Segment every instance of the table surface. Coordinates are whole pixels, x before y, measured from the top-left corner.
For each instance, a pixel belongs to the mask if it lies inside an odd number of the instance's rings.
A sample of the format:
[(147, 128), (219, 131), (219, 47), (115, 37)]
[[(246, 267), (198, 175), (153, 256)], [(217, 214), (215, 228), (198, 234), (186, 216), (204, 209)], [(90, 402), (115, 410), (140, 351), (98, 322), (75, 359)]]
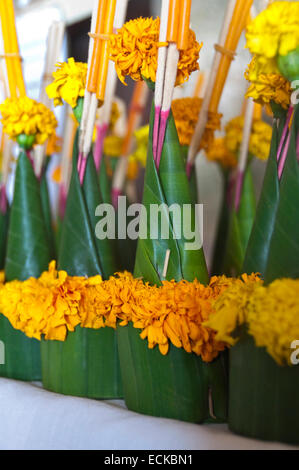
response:
[(251, 450), (260, 449), (295, 449), (293, 447), (278, 443), (264, 442), (235, 435), (228, 430), (227, 426), (222, 424), (196, 425), (163, 418), (156, 418), (142, 415), (127, 410), (122, 400), (99, 401), (60, 395), (43, 390), (40, 385), (21, 382), (0, 378), (0, 450), (33, 450), (54, 450), (58, 449), (75, 450), (145, 450), (191, 450), (204, 449), (208, 450), (235, 449)]

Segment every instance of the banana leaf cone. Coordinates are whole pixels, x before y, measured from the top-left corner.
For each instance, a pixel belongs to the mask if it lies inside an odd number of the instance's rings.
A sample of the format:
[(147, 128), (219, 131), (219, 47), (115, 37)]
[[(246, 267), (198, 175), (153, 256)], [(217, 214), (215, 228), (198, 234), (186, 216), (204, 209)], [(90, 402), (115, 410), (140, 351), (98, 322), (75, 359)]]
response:
[[(298, 397), (299, 377), (299, 366), (278, 365), (264, 349), (256, 346), (253, 339), (245, 331), (236, 346), (230, 350), (230, 389), (229, 426), (231, 430), (239, 434), (266, 440), (279, 441), (292, 444), (299, 444), (299, 401)], [(278, 278), (286, 277), (299, 278), (299, 175), (296, 145), (299, 126), (299, 110), (297, 106), (293, 120), (289, 150), (280, 182), (279, 183), (276, 159), (278, 143), (282, 132), (283, 123), (278, 129), (274, 126), (274, 132), (271, 153), (265, 177), (263, 190), (257, 214), (257, 219), (245, 262), (248, 272), (260, 270), (267, 284)]]
[(265, 281), (269, 283), (278, 278), (287, 277), (295, 279), (299, 279), (299, 174), (298, 153), (299, 117), (299, 106), (297, 105), (295, 109), (291, 128), (290, 143), (286, 160), (280, 182), (280, 194), (275, 221), (274, 227), (269, 248), (269, 252), (265, 276)]
[[(40, 185), (34, 173), (31, 162), (23, 151), (19, 155), (17, 166), (13, 202), (11, 206), (5, 266), (5, 275), (6, 281), (19, 280), (25, 280), (31, 277), (39, 277), (42, 272), (47, 269), (51, 259), (46, 226), (41, 202)], [(24, 333), (13, 328), (7, 318), (0, 314), (0, 338), (5, 344), (5, 364), (0, 366), (0, 376), (27, 381), (41, 380), (40, 344), (37, 340), (26, 337)]]
[[(122, 397), (122, 389), (116, 337), (115, 331), (111, 328), (102, 328), (98, 330), (77, 326), (75, 332), (69, 332), (64, 342), (43, 340), (41, 345), (43, 384), (46, 389), (64, 394), (100, 399), (117, 398)], [(115, 265), (113, 257), (113, 248), (109, 247), (107, 240), (101, 241), (96, 239), (95, 232), (95, 208), (102, 202), (92, 154), (89, 154), (83, 187), (81, 187), (77, 170), (77, 140), (74, 147), (73, 168), (60, 242), (58, 260), (58, 268), (67, 271), (70, 276), (93, 276), (99, 274), (106, 278), (115, 271)]]
[[(227, 414), (227, 376), (225, 364), (225, 356), (221, 355), (211, 363), (206, 363), (193, 353), (189, 354), (184, 350), (170, 345), (169, 351), (165, 356), (160, 353), (157, 347), (149, 350), (147, 340), (140, 339), (140, 331), (131, 325), (117, 328), (117, 333), (125, 400), (129, 409), (140, 413), (198, 423), (206, 421), (225, 421)], [(196, 278), (205, 284), (208, 280), (207, 267), (202, 249), (186, 250), (184, 246), (186, 239), (175, 239), (174, 232), (179, 228), (174, 226), (174, 220), (171, 215), (168, 221), (170, 229), (169, 239), (163, 239), (160, 232), (157, 240), (150, 238), (150, 222), (147, 216), (147, 239), (139, 238), (134, 275), (142, 278), (152, 284), (161, 285), (166, 250), (170, 249), (170, 255), (166, 279), (179, 281), (183, 279), (192, 281)], [(152, 147), (153, 111), (151, 117), (149, 152), (146, 169), (143, 202), (148, 215), (150, 204), (165, 204), (169, 207), (172, 203), (189, 204), (194, 207), (174, 120), (171, 114), (168, 123), (160, 166), (158, 174), (153, 158)]]
[(245, 172), (241, 198), (239, 208), (237, 209), (233, 208), (231, 211), (224, 259), (223, 272), (229, 276), (237, 276), (241, 274), (245, 255), (255, 216), (256, 207), (256, 203), (252, 175), (250, 166), (248, 166)]
[(261, 195), (258, 204), (254, 223), (247, 247), (243, 268), (243, 272), (250, 274), (253, 272), (259, 272), (264, 278), (267, 265), (270, 245), (274, 228), (275, 220), (279, 201), (280, 187), (278, 176), (277, 153), (279, 144), (285, 123), (286, 117), (286, 112), (282, 109), (276, 109), (270, 152), (264, 179)]
[(256, 346), (253, 338), (245, 332), (239, 341), (230, 351), (229, 420), (229, 428), (235, 433), (254, 438), (266, 440), (279, 441), (291, 444), (299, 444), (299, 400), (298, 396), (299, 380), (299, 366), (279, 366), (265, 349)]

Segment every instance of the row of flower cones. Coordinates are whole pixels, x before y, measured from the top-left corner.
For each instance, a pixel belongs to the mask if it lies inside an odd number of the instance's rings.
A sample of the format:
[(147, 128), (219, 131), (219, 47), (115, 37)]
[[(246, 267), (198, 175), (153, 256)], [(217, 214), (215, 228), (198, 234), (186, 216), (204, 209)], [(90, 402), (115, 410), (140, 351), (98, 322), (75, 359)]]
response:
[[(294, 98), (293, 81), (299, 78), (299, 3), (274, 1), (248, 24), (248, 15), (252, 2), (239, 0), (229, 3), (224, 22), (228, 27), (226, 36), (214, 52), (232, 60), (241, 32), (246, 27), (247, 45), (254, 58), (245, 75), (250, 82), (245, 113), (228, 123), (223, 137), (215, 138), (213, 133), (221, 128), (221, 116), (215, 108), (206, 109), (205, 99), (196, 97), (173, 101), (171, 109), (159, 109), (157, 93), (162, 91), (162, 103), (168, 103), (175, 84), (181, 84), (197, 69), (201, 46), (189, 28), (191, 2), (175, 0), (163, 1), (161, 19), (141, 18), (119, 25), (125, 12), (126, 1), (101, 0), (93, 15), (88, 65), (71, 60), (58, 65), (47, 93), (57, 106), (65, 102), (71, 106), (78, 124), (73, 146), (71, 177), (56, 236), (53, 232), (46, 177), (46, 161), (41, 174), (37, 174), (33, 148), (35, 144), (43, 144), (53, 135), (57, 123), (52, 111), (24, 95), (9, 98), (0, 105), (3, 129), (19, 146), (13, 201), (9, 207), (2, 187), (1, 204), (1, 257), (4, 274), (0, 289), (0, 338), (6, 345), (6, 361), (0, 368), (1, 376), (24, 380), (42, 380), (46, 389), (60, 393), (100, 399), (124, 397), (129, 409), (143, 413), (194, 422), (227, 422), (233, 431), (246, 435), (298, 444), (299, 406), (296, 391), (299, 377), (292, 349), (298, 335), (299, 185), (298, 154), (299, 110)], [(96, 209), (101, 203), (109, 204), (123, 187), (113, 185), (140, 151), (145, 168), (142, 204), (148, 212), (152, 204), (192, 206), (191, 219), (195, 226), (196, 178), (194, 167), (189, 164), (190, 151), (200, 132), (201, 136), (199, 148), (205, 151), (208, 159), (218, 163), (223, 175), (225, 191), (212, 272), (209, 276), (203, 249), (185, 250), (186, 238), (177, 238), (174, 214), (164, 214), (170, 229), (170, 239), (164, 239), (160, 230), (157, 239), (139, 236), (136, 248), (127, 240), (98, 239), (95, 233), (97, 222)], [(146, 83), (137, 88), (129, 120), (127, 140), (131, 139), (148, 88), (154, 97), (149, 126), (141, 130), (144, 144), (130, 157), (130, 145), (122, 143), (119, 147), (123, 155), (115, 166), (105, 153), (111, 141), (119, 113), (109, 86), (103, 101), (102, 91), (116, 73), (123, 83), (127, 76)], [(251, 162), (254, 157), (266, 160), (269, 155), (261, 197), (256, 208)], [(261, 105), (270, 106), (273, 113), (273, 130), (262, 120)], [(215, 81), (224, 84), (229, 68), (219, 61)], [(219, 103), (223, 87), (215, 86), (210, 103)], [(96, 143), (91, 144), (99, 107)], [(120, 261), (124, 252), (132, 253), (129, 263)], [(204, 132), (197, 128), (199, 115), (205, 124)], [(115, 63), (115, 69), (108, 66), (108, 58)], [(113, 34), (113, 22), (121, 27)], [(150, 225), (141, 228), (149, 235)], [(162, 85), (156, 78), (164, 75)], [(258, 103), (254, 108), (252, 98)]]

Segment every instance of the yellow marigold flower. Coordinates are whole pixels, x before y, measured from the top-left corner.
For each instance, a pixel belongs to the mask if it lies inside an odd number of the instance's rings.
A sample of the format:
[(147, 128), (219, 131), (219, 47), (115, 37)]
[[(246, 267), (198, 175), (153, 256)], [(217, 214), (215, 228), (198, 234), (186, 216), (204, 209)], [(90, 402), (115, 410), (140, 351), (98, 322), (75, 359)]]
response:
[(258, 63), (256, 55), (254, 56), (245, 74), (245, 78), (251, 83), (247, 91), (246, 96), (251, 97), (258, 103), (268, 105), (272, 101), (280, 105), (286, 109), (289, 107), (291, 94), (291, 83), (287, 80), (277, 71), (275, 67), (269, 66), (262, 66)]
[(28, 136), (35, 136), (34, 144), (44, 144), (52, 135), (54, 133), (57, 126), (57, 121), (53, 112), (47, 108), (44, 104), (38, 102), (25, 96), (26, 97), (14, 98), (8, 98), (0, 105), (1, 121), (3, 127), (3, 131), (10, 136), (11, 139), (16, 140), (19, 135), (24, 134)]
[[(262, 160), (266, 160), (269, 156), (272, 134), (272, 129), (270, 125), (260, 120), (253, 120), (249, 146), (249, 153)], [(244, 117), (240, 116), (230, 120), (226, 126), (225, 145), (230, 152), (237, 154), (241, 145), (243, 137)]]
[(124, 139), (120, 137), (115, 135), (108, 135), (104, 140), (104, 153), (106, 156), (113, 157), (120, 157), (122, 152), (123, 140)]
[(136, 139), (136, 147), (135, 151), (131, 156), (131, 158), (137, 162), (138, 162), (144, 167), (146, 166), (147, 152), (148, 148), (149, 134), (149, 125), (145, 125), (137, 130), (134, 134)]
[[(203, 99), (195, 97), (196, 98), (185, 98), (174, 100), (172, 103), (172, 110), (177, 130), (180, 143), (183, 146), (189, 146), (193, 136), (202, 104)], [(206, 127), (200, 146), (200, 148), (208, 149), (212, 144), (214, 140), (214, 131), (220, 128), (222, 114), (209, 113)]]
[(258, 285), (262, 285), (262, 281), (258, 275), (254, 274), (250, 276), (244, 275), (239, 279), (232, 280), (231, 285), (221, 293), (221, 294), (215, 301), (213, 305), (213, 311), (208, 321), (206, 321), (204, 325), (213, 329), (217, 332), (216, 336), (216, 340), (222, 341), (233, 346), (237, 340), (233, 335), (237, 327), (246, 323), (246, 314), (249, 302), (252, 294)]
[(257, 54), (261, 56), (261, 60), (265, 60), (272, 59), (279, 55), (286, 55), (298, 47), (299, 43), (299, 2), (274, 1), (264, 10), (248, 25), (246, 34), (247, 46), (252, 54)]
[[(155, 83), (157, 66), (158, 49), (161, 45), (159, 42), (160, 18), (140, 18), (129, 21), (110, 38), (110, 59), (114, 61), (118, 76), (122, 83), (125, 84), (125, 77), (130, 76), (134, 81), (142, 80), (143, 77)], [(190, 30), (189, 35), (189, 42), (187, 50), (181, 52), (178, 66), (177, 85), (181, 84), (188, 80), (190, 74), (194, 71), (199, 69), (198, 61), (199, 54), (202, 44), (197, 43), (194, 31)]]
[(290, 279), (281, 279), (275, 281), (268, 286), (259, 286), (255, 288), (249, 303), (247, 311), (247, 321), (249, 334), (254, 337), (257, 346), (266, 348), (268, 352), (278, 364), (282, 365), (291, 364), (290, 359), (292, 350), (290, 348), (292, 341), (299, 338), (298, 299), (299, 281)]
[(299, 280), (285, 279), (276, 280), (266, 287), (257, 275), (243, 278), (243, 282), (236, 280), (217, 299), (214, 304), (214, 311), (205, 325), (217, 330), (216, 339), (234, 345), (238, 338), (234, 337), (234, 332), (239, 325), (246, 325), (249, 333), (254, 339), (257, 347), (264, 347), (277, 363), (281, 365), (290, 364), (291, 344), (294, 339), (299, 337), (298, 305), (298, 298)]
[(134, 328), (141, 330), (140, 337), (147, 340), (149, 349), (158, 346), (161, 354), (167, 354), (170, 341), (175, 347), (184, 348), (187, 353), (194, 352), (207, 362), (212, 361), (226, 346), (224, 342), (217, 339), (215, 328), (205, 325), (213, 311), (213, 302), (236, 281), (223, 276), (212, 278), (209, 285), (205, 286), (197, 281), (163, 282), (162, 286), (152, 286), (126, 272), (114, 276), (104, 282), (99, 275), (89, 278), (68, 276), (65, 271), (57, 271), (55, 261), (49, 264), (49, 270), (43, 273), (39, 279), (31, 278), (25, 282), (13, 281), (0, 286), (0, 310), (10, 321), (14, 328), (24, 331), (27, 336), (39, 339), (43, 336), (49, 340), (64, 341), (68, 332), (73, 332), (77, 325), (89, 328), (115, 327), (118, 323), (123, 327), (132, 321)]
[(56, 64), (57, 70), (53, 74), (54, 80), (51, 84), (47, 86), (46, 91), (50, 99), (54, 99), (54, 105), (57, 106), (62, 105), (64, 101), (69, 104), (72, 108), (76, 107), (78, 98), (83, 97), (84, 98), (87, 72), (87, 64), (79, 62), (75, 62), (74, 58), (69, 58), (67, 62)]
[(221, 137), (222, 138), (216, 138), (206, 153), (208, 160), (217, 162), (224, 168), (232, 168), (236, 167), (237, 163), (237, 159), (236, 154), (232, 152), (228, 149), (226, 145), (225, 138)]

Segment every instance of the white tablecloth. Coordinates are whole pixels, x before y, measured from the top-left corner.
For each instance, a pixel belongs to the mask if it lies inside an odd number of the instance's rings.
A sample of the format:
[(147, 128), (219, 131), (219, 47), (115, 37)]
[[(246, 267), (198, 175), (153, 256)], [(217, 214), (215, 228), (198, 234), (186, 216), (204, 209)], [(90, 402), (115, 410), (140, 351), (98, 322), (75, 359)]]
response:
[(228, 430), (226, 425), (195, 425), (172, 420), (149, 417), (128, 411), (122, 401), (100, 401), (64, 396), (48, 392), (36, 385), (0, 378), (0, 450), (38, 449), (47, 450), (62, 449), (73, 450), (82, 449), (137, 450), (141, 449), (154, 450), (237, 449), (284, 449), (293, 448), (283, 444), (263, 442), (234, 435)]

